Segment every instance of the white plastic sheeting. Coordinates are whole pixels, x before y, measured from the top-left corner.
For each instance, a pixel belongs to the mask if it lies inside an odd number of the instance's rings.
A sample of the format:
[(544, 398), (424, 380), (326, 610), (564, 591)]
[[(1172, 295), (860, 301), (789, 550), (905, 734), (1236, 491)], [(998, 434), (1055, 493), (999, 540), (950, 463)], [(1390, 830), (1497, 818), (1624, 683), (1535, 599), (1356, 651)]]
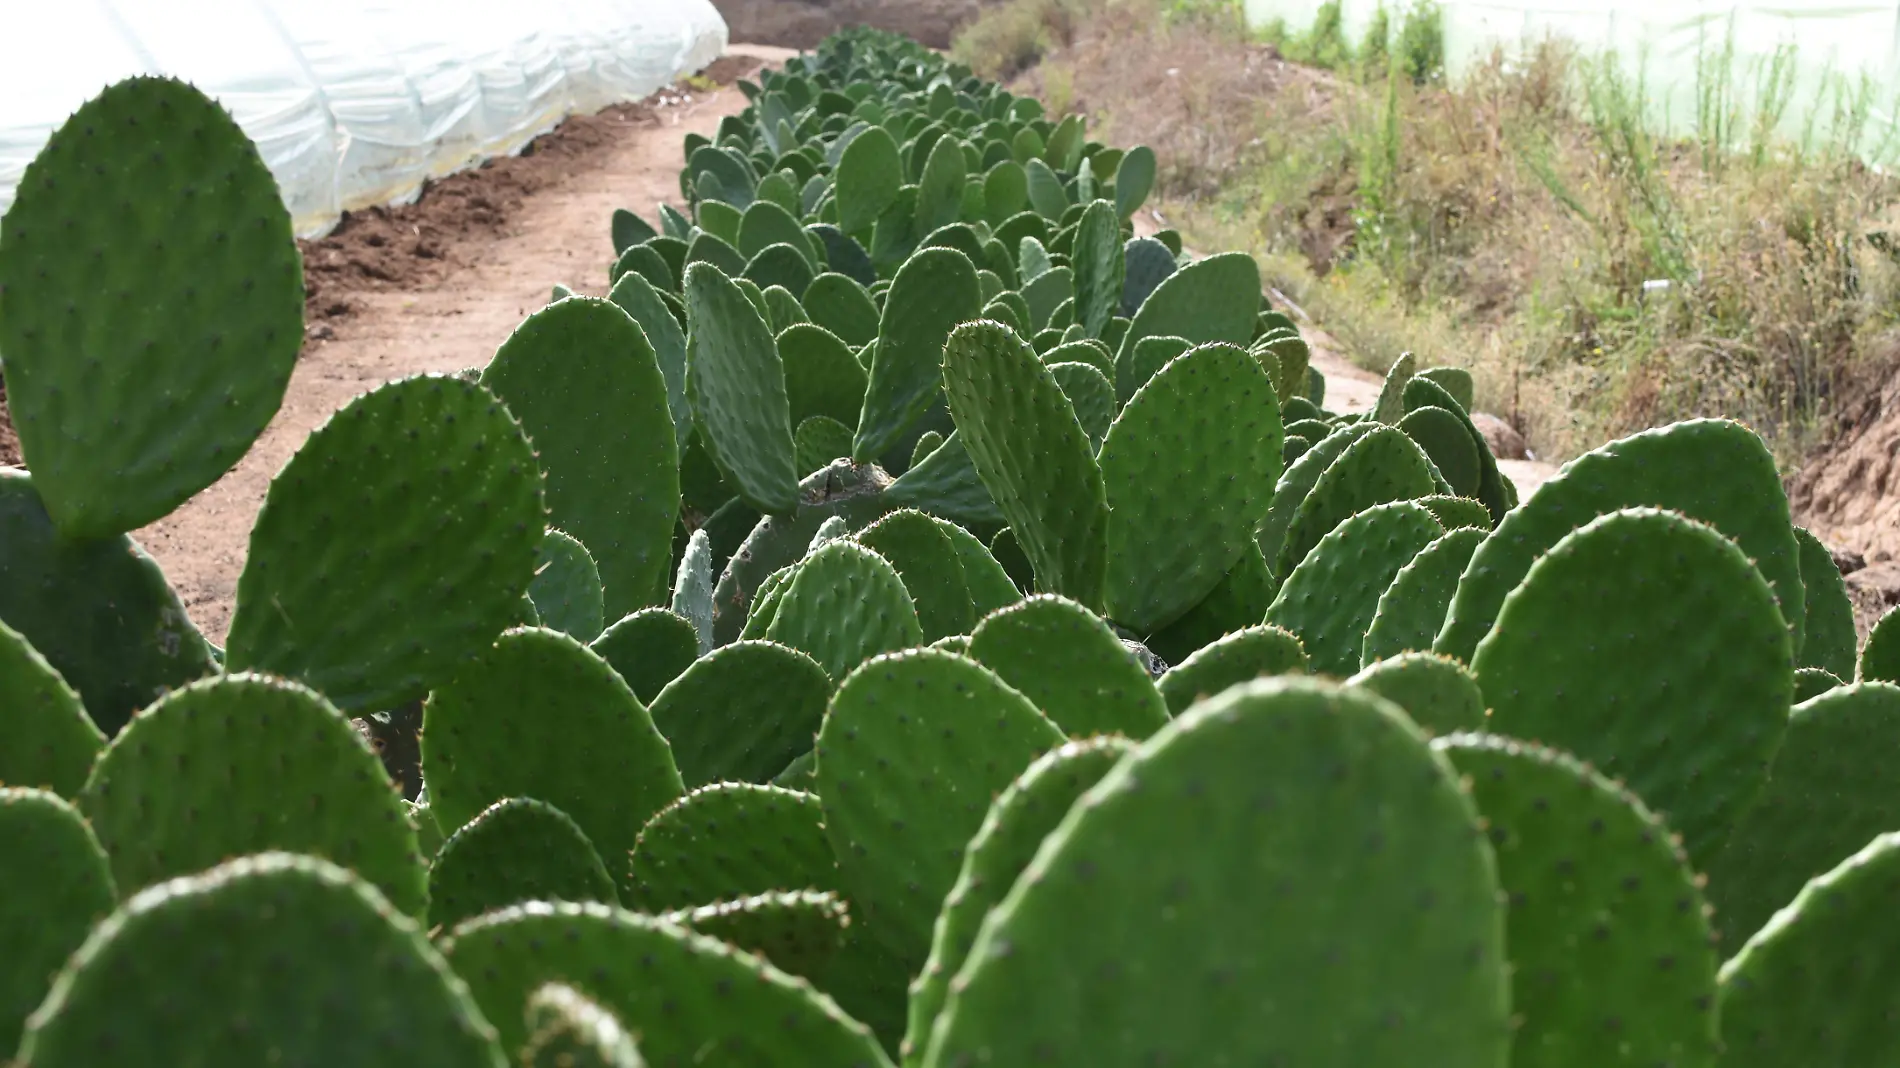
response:
[[(1695, 123), (1699, 79), (1708, 76), (1724, 58), (1730, 66), (1726, 76), (1747, 102), (1771, 70), (1778, 49), (1791, 65), (1792, 100), (1783, 117), (1783, 132), (1798, 139), (1814, 118), (1825, 126), (1837, 105), (1865, 90), (1870, 120), (1860, 149), (1889, 163), (1900, 142), (1894, 135), (1900, 97), (1900, 0), (1507, 0), (1437, 0), (1444, 20), (1448, 64), (1454, 74), (1474, 59), (1502, 46), (1506, 53), (1547, 36), (1567, 38), (1592, 53), (1613, 55), (1628, 73), (1642, 72), (1657, 124), (1679, 134)], [(1243, 0), (1249, 21), (1258, 26), (1278, 17), (1296, 31), (1309, 27), (1324, 0)], [(1356, 48), (1381, 0), (1341, 0), (1347, 38)], [(1382, 0), (1395, 26), (1414, 0)]]
[(709, 0), (53, 0), (0, 0), (0, 212), (10, 204), (23, 170), (61, 121), (106, 85), (135, 74), (164, 74), (187, 79), (222, 102), (259, 146), (280, 187), (300, 236), (316, 236), (333, 227), (343, 210), (414, 200), (425, 181), (519, 149), (568, 115), (638, 98), (712, 62), (727, 46), (727, 27)]

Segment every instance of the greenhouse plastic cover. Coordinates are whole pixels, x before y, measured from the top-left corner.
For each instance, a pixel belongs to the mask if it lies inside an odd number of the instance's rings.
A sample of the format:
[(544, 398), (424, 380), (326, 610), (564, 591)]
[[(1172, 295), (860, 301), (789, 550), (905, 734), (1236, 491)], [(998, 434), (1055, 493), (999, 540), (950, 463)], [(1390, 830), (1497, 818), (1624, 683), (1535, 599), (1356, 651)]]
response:
[(345, 210), (414, 200), (425, 182), (497, 155), (512, 154), (568, 116), (643, 97), (683, 74), (702, 69), (725, 50), (728, 28), (709, 0), (61, 0), (47, 3), (0, 0), (0, 212), (10, 204), (23, 170), (61, 122), (109, 83), (140, 73), (183, 77), (222, 102), (256, 143), (278, 182), (300, 236), (328, 232)]
[[(1500, 47), (1507, 53), (1545, 37), (1567, 38), (1593, 54), (1612, 56), (1629, 71), (1641, 71), (1658, 125), (1679, 134), (1695, 121), (1698, 78), (1708, 72), (1711, 59), (1728, 58), (1732, 68), (1726, 74), (1745, 96), (1759, 86), (1779, 49), (1792, 64), (1793, 97), (1783, 121), (1783, 133), (1796, 134), (1812, 114), (1826, 118), (1842, 95), (1868, 90), (1870, 121), (1864, 151), (1887, 158), (1897, 146), (1893, 133), (1900, 93), (1900, 0), (1781, 0), (1756, 4), (1728, 0), (1437, 0), (1445, 31), (1447, 63), (1453, 73)], [(1297, 31), (1310, 27), (1324, 0), (1243, 0), (1249, 22), (1260, 27), (1276, 17)], [(1419, 0), (1340, 0), (1346, 38), (1356, 47), (1376, 11), (1382, 6), (1397, 20)]]

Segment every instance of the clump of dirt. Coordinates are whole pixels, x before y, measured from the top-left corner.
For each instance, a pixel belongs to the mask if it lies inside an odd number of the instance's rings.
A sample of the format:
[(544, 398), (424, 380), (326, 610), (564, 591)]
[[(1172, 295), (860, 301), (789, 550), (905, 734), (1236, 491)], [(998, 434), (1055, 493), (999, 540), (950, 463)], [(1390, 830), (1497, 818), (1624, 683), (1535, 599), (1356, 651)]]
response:
[(1865, 395), (1842, 422), (1844, 429), (1831, 444), (1817, 452), (1788, 484), (1789, 499), (1796, 521), (1812, 530), (1849, 562), (1843, 566), (1862, 635), (1879, 615), (1900, 602), (1900, 372), (1890, 375), (1880, 389)]
[[(306, 346), (336, 337), (336, 324), (360, 311), (359, 294), (381, 291), (412, 291), (445, 278), (472, 264), (491, 239), (504, 236), (526, 197), (596, 165), (598, 154), (632, 130), (660, 125), (656, 110), (688, 90), (676, 86), (644, 101), (611, 106), (595, 114), (571, 116), (552, 131), (534, 139), (517, 156), (493, 158), (471, 169), (428, 183), (417, 201), (406, 205), (378, 207), (346, 213), (337, 228), (323, 238), (298, 241), (304, 262), (306, 294), (305, 325)], [(721, 56), (695, 78), (702, 83), (726, 86), (758, 70), (765, 62), (754, 55)], [(21, 465), (22, 455), (0, 382), (0, 465)]]

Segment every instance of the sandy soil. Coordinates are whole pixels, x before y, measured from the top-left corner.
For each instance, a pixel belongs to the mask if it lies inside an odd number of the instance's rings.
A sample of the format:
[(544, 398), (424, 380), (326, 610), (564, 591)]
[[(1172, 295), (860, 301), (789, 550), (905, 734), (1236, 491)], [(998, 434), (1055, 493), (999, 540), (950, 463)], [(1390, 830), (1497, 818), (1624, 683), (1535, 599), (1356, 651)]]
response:
[[(305, 348), (280, 412), (247, 456), (225, 477), (173, 514), (133, 535), (162, 565), (194, 620), (212, 640), (222, 642), (229, 623), (235, 584), (245, 558), (250, 528), (272, 478), (311, 432), (351, 398), (388, 380), (423, 372), (448, 372), (483, 364), (526, 314), (547, 301), (553, 283), (602, 296), (612, 252), (607, 224), (613, 208), (628, 207), (650, 218), (660, 200), (677, 202), (681, 139), (689, 130), (711, 135), (721, 118), (744, 108), (744, 97), (734, 88), (677, 92), (568, 123), (521, 159), (496, 162), (505, 179), (482, 181), (487, 168), (433, 190), (415, 207), (374, 213), (305, 248), (313, 292)], [(777, 49), (749, 46), (733, 53), (775, 62), (789, 54)]]

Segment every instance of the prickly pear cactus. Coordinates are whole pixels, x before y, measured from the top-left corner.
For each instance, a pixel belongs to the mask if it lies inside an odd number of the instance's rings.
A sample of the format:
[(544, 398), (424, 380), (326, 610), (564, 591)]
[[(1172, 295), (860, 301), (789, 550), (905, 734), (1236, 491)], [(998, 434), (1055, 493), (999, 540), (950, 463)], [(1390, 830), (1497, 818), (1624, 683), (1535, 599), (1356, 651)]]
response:
[[(1342, 1064), (1433, 1063), (1502, 1067), (1511, 1047), (1503, 911), (1491, 852), (1478, 833), (1477, 814), (1451, 770), (1395, 708), (1381, 699), (1308, 680), (1266, 680), (1242, 685), (1195, 707), (1132, 753), (1079, 800), (984, 923), (956, 979), (920, 1063), (934, 1067), (965, 1063), (981, 1049), (995, 1063), (1030, 1063), (1036, 1058), (1091, 1065), (1289, 1061)], [(1274, 923), (1259, 923), (1260, 888), (1274, 894)], [(1433, 922), (1420, 924), (1419, 908), (1429, 907)], [(1272, 999), (1241, 994), (1272, 988)]]
[(1172, 715), (1179, 715), (1196, 701), (1212, 696), (1240, 683), (1269, 676), (1306, 673), (1307, 657), (1298, 637), (1286, 630), (1271, 625), (1258, 625), (1233, 632), (1199, 649), (1164, 673), (1156, 684)]
[(172, 78), (134, 77), (115, 84), (83, 105), (59, 127), (23, 174), (0, 234), (0, 337), (9, 409), (47, 512), (64, 538), (77, 541), (119, 535), (161, 518), (236, 465), (279, 408), (302, 342), (302, 263), (277, 184), (257, 149), (226, 110), (198, 89)]
[(1321, 538), (1287, 578), (1266, 614), (1266, 622), (1299, 635), (1314, 672), (1345, 678), (1359, 667), (1366, 632), (1373, 620), (1380, 597), (1407, 562), (1444, 533), (1426, 509), (1407, 500), (1372, 506), (1351, 517)]
[(645, 1068), (634, 1038), (612, 1014), (567, 984), (549, 983), (536, 990), (527, 1002), (526, 1019), (528, 1038), (519, 1057), (523, 1068)]
[(666, 685), (689, 667), (699, 655), (700, 638), (693, 623), (668, 609), (646, 608), (623, 618), (608, 628), (588, 647), (615, 669), (642, 702), (651, 702)]
[(1463, 571), (1486, 534), (1484, 530), (1467, 527), (1452, 529), (1424, 548), (1393, 576), (1391, 583), (1380, 596), (1362, 646), (1360, 662), (1364, 667), (1409, 651), (1430, 651), (1443, 623)]
[(52, 977), (98, 922), (113, 910), (117, 895), (105, 855), (81, 815), (71, 805), (52, 793), (32, 788), (0, 787), (0, 1048), (17, 1049), (22, 1026), (30, 1013), (46, 998)]
[(798, 650), (768, 641), (741, 641), (723, 647), (698, 660), (662, 690), (649, 707), (654, 726), (666, 738), (686, 790), (717, 782), (766, 782), (792, 760), (809, 749), (821, 723), (833, 683), (816, 661)]
[(643, 828), (631, 856), (624, 902), (643, 911), (660, 912), (776, 891), (835, 890), (839, 885), (837, 869), (824, 829), (822, 811), (815, 795), (767, 785), (720, 783), (694, 790), (653, 817)]
[(603, 592), (596, 562), (584, 544), (564, 532), (550, 529), (544, 536), (539, 549), (535, 575), (528, 588), (528, 595), (535, 609), (536, 621), (588, 643), (598, 637), (603, 627)]
[(1632, 794), (1563, 753), (1495, 736), (1456, 733), (1433, 744), (1468, 781), (1496, 856), (1499, 882), (1508, 900), (1506, 938), (1513, 974), (1513, 1068), (1563, 1068), (1610, 1064), (1713, 1065), (1716, 1061), (1715, 975), (1718, 962), (1699, 881), (1667, 826)]
[(137, 715), (101, 755), (77, 802), (110, 860), (117, 885), (126, 895), (169, 878), (200, 872), (230, 858), (275, 850), (318, 856), (347, 867), (376, 886), (395, 908), (419, 917), (426, 907), (426, 877), (416, 838), (378, 758), (364, 739), (330, 703), (301, 684), (245, 673), (213, 677), (176, 690)]
[(1100, 734), (1116, 734), (1137, 739), (1146, 738), (1169, 720), (1168, 708), (1142, 665), (1138, 663), (1106, 623), (1073, 601), (1054, 595), (1035, 595), (986, 617), (970, 636), (968, 654), (1026, 697), (1063, 732), (1078, 739)]
[(856, 543), (841, 540), (827, 543), (812, 553), (788, 584), (765, 634), (773, 641), (809, 654), (831, 679), (841, 679), (865, 660), (881, 653), (925, 644), (913, 601), (898, 574), (884, 558)]
[(0, 783), (44, 788), (69, 799), (78, 794), (106, 740), (89, 718), (76, 693), (50, 664), (17, 632), (0, 621), (0, 736), (7, 740), (0, 748)]
[(1348, 680), (1348, 684), (1374, 692), (1402, 708), (1423, 731), (1432, 735), (1484, 730), (1486, 715), (1484, 696), (1468, 671), (1455, 661), (1426, 652), (1411, 652), (1371, 664)]
[(1799, 570), (1804, 592), (1803, 608), (1805, 616), (1799, 666), (1822, 668), (1842, 679), (1853, 678), (1856, 665), (1858, 639), (1855, 631), (1853, 607), (1840, 571), (1827, 547), (1805, 528), (1796, 527), (1794, 531), (1798, 547)]
[(772, 891), (739, 899), (722, 901), (666, 913), (662, 919), (762, 957), (785, 973), (821, 983), (844, 938), (849, 919), (847, 906), (834, 892), (802, 891)]
[(593, 901), (618, 904), (615, 885), (594, 848), (580, 828), (558, 808), (530, 798), (511, 798), (492, 805), (446, 838), (429, 870), (429, 927), (445, 929), (480, 914), (525, 901)]
[(926, 249), (906, 260), (895, 276), (887, 299), (852, 450), (853, 459), (861, 463), (872, 462), (893, 446), (925, 415), (941, 395), (944, 381), (944, 341), (957, 324), (976, 317), (982, 303), (974, 266), (964, 254), (953, 249)]
[(788, 513), (797, 505), (798, 481), (784, 370), (770, 328), (739, 286), (713, 265), (693, 264), (686, 272), (684, 292), (688, 326), (686, 387), (700, 437), (725, 480), (753, 507), (768, 514)]
[[(412, 920), (393, 909), (374, 887), (328, 862), (281, 852), (230, 861), (201, 874), (172, 880), (135, 895), (98, 927), (70, 960), (46, 1000), (28, 1021), (17, 1062), (23, 1068), (77, 1068), (117, 1062), (131, 1049), (151, 1064), (347, 1064), (375, 1068), (503, 1068), (507, 1063), (483, 1012)], [(510, 1010), (516, 1032), (526, 993)]]
[[(1793, 668), (1787, 628), (1766, 582), (1736, 544), (1707, 525), (1656, 509), (1631, 508), (1600, 517), (1568, 535), (1536, 562), (1508, 598), (1470, 665), (1492, 709), (1491, 731), (1565, 749), (1621, 780), (1682, 835), (1690, 860), (1705, 869), (1759, 793), (1787, 726)], [(1467, 577), (1481, 566), (1475, 557)]]

